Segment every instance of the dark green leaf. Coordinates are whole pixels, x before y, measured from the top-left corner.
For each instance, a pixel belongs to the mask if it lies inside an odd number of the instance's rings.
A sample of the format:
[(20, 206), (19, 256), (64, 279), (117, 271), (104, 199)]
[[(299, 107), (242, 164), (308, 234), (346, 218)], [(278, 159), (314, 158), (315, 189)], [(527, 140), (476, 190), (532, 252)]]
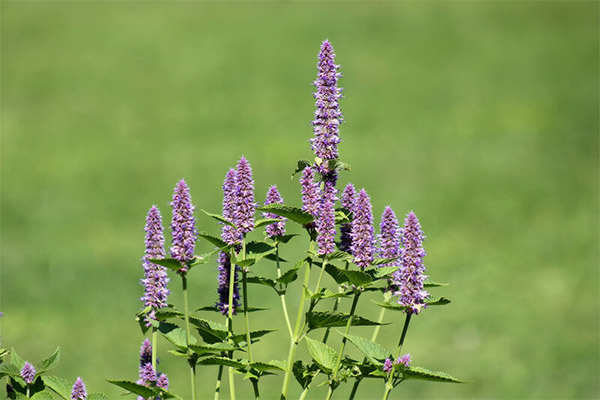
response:
[(211, 344), (221, 342), (225, 340), (228, 335), (228, 331), (226, 326), (222, 324), (216, 322), (203, 319), (192, 316), (189, 317), (189, 322), (194, 325), (202, 338), (206, 342)]
[(349, 253), (342, 251), (337, 250), (339, 251), (334, 251), (334, 252), (327, 255), (327, 259), (328, 261), (339, 260), (337, 259), (348, 262), (352, 262), (353, 258)]
[(286, 361), (273, 360), (269, 362), (256, 362), (250, 363), (251, 367), (256, 369), (259, 371), (273, 370), (274, 369), (285, 371), (287, 369), (287, 365)]
[(293, 364), (292, 371), (296, 379), (302, 388), (306, 388), (311, 382), (314, 376), (314, 371), (307, 365), (302, 362), (303, 361), (298, 360)]
[(302, 209), (283, 205), (281, 204), (271, 204), (269, 205), (256, 208), (258, 210), (278, 215), (300, 224), (305, 225), (313, 221), (314, 217)]
[(397, 311), (405, 311), (407, 308), (407, 306), (402, 306), (395, 302), (375, 302), (377, 305), (386, 309)]
[(58, 347), (53, 354), (47, 358), (41, 361), (42, 362), (38, 365), (36, 369), (38, 374), (41, 374), (55, 367), (59, 363), (60, 359), (60, 350)]
[(30, 399), (33, 400), (54, 400), (54, 398), (50, 393), (45, 391), (35, 393), (32, 397), (31, 395)]
[(323, 372), (330, 374), (334, 369), (338, 359), (336, 351), (327, 345), (319, 341), (306, 337), (306, 340), (310, 354), (313, 359)]
[(280, 243), (287, 243), (293, 238), (299, 236), (298, 234), (288, 234), (286, 235), (275, 237), (273, 239)]
[[(168, 340), (173, 344), (181, 349), (187, 349), (187, 339), (185, 331), (174, 324), (162, 321), (160, 324), (158, 329), (161, 334)], [(195, 337), (191, 336), (191, 344), (197, 343)]]
[(228, 244), (219, 238), (208, 234), (207, 232), (201, 232), (197, 235), (205, 239), (219, 248), (224, 248), (228, 246)]
[(224, 224), (231, 226), (235, 228), (235, 225), (220, 214), (216, 214), (210, 213), (202, 209), (201, 211), (207, 215), (208, 216)]
[(20, 371), (23, 367), (25, 362), (21, 357), (19, 357), (14, 348), (11, 347), (11, 361)]
[[(344, 270), (340, 269), (335, 266), (331, 264), (326, 264), (326, 266), (325, 270), (336, 282), (339, 286), (340, 285), (350, 281), (346, 274), (343, 273)], [(317, 266), (321, 267), (321, 263), (315, 262), (313, 264), (317, 265)]]
[(239, 347), (226, 342), (220, 342), (218, 343), (210, 344), (194, 345), (190, 345), (190, 347), (195, 353), (199, 355), (203, 355), (213, 353), (219, 353), (229, 351), (239, 350)]
[[(346, 325), (351, 315), (344, 313), (325, 311), (313, 311), (306, 313), (306, 319), (308, 323), (309, 330), (327, 327), (341, 327)], [(385, 325), (356, 315), (352, 316), (352, 326), (368, 326)]]
[[(210, 311), (217, 312), (221, 313), (221, 309), (215, 306), (205, 306), (197, 309), (195, 310), (197, 311)], [(267, 310), (270, 308), (262, 307), (249, 307), (247, 312), (254, 312)], [(237, 312), (243, 313), (245, 309), (241, 308), (237, 308)]]
[(272, 279), (260, 276), (250, 276), (246, 278), (247, 283), (249, 283), (258, 284), (268, 286), (274, 288), (277, 286), (276, 282)]
[(435, 305), (445, 305), (450, 303), (451, 302), (449, 299), (442, 297), (438, 298), (431, 296), (425, 300), (425, 302), (428, 306)]
[(338, 159), (333, 159), (328, 161), (328, 166), (329, 170), (341, 171), (343, 170), (347, 171), (351, 171), (351, 166), (348, 164)]
[(279, 261), (280, 263), (284, 263), (288, 262), (287, 260), (281, 257), (278, 257), (273, 253), (265, 256), (264, 258), (275, 262)]
[(283, 219), (279, 218), (269, 218), (265, 219), (262, 219), (255, 221), (254, 229), (257, 229), (261, 227), (266, 225), (270, 225), (279, 222), (284, 221)]
[(411, 367), (408, 369), (404, 370), (403, 375), (404, 379), (420, 379), (432, 381), (442, 382), (461, 383), (465, 383), (456, 378), (444, 372), (431, 371), (427, 369), (420, 367)]
[(298, 271), (300, 267), (293, 267), (287, 271), (278, 278), (277, 277), (277, 282), (282, 283), (280, 284), (288, 285), (292, 282), (296, 280), (298, 276)]
[[(371, 264), (375, 266), (378, 265), (387, 264), (395, 261), (400, 257), (396, 257), (392, 258), (375, 258)], [(393, 267), (397, 270), (399, 267), (397, 266), (395, 267)]]
[(157, 310), (156, 311), (156, 315), (157, 319), (162, 320), (164, 320), (177, 317), (182, 317), (185, 315), (172, 307), (165, 307)]
[(349, 281), (354, 285), (358, 287), (359, 286), (363, 286), (368, 284), (372, 282), (373, 278), (369, 274), (362, 271), (352, 270), (341, 270), (341, 272), (347, 276)]
[(246, 253), (247, 257), (252, 258), (258, 259), (262, 258), (271, 253), (275, 252), (276, 247), (268, 243), (264, 242), (251, 241), (246, 244)]
[(450, 284), (446, 283), (440, 283), (429, 280), (425, 280), (424, 283), (424, 287), (434, 287), (447, 286)]
[(150, 259), (149, 261), (155, 264), (163, 266), (167, 268), (175, 271), (179, 271), (183, 266), (181, 262), (181, 261), (171, 258), (166, 258), (162, 259)]
[[(256, 331), (251, 331), (250, 334), (251, 339), (254, 343), (254, 340), (265, 335), (275, 331), (276, 330), (258, 330)], [(245, 345), (246, 343), (246, 334), (237, 334), (239, 335), (234, 335), (232, 339), (235, 343), (240, 343), (238, 344)]]
[(110, 383), (120, 387), (130, 392), (141, 396), (146, 398), (153, 397), (159, 395), (159, 391), (153, 389), (139, 384), (134, 382), (121, 380), (106, 380)]
[(213, 356), (215, 357), (210, 357), (200, 360), (197, 364), (206, 365), (219, 365), (230, 366), (236, 368), (242, 368), (249, 364), (246, 360), (239, 359), (235, 360), (225, 357), (221, 357)]
[(376, 365), (380, 365), (384, 362), (386, 358), (391, 357), (391, 353), (389, 352), (379, 344), (355, 335), (347, 335), (341, 334), (344, 336), (354, 344), (365, 356), (372, 363)]
[(291, 177), (293, 178), (297, 173), (301, 172), (307, 167), (311, 166), (311, 165), (310, 161), (306, 160), (298, 160), (296, 169), (293, 173)]

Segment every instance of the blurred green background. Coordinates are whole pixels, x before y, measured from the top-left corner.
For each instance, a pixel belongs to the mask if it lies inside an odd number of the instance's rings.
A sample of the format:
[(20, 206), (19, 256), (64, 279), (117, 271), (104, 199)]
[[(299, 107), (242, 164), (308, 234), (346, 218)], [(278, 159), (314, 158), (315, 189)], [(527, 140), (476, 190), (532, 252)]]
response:
[[(277, 183), (288, 205), (300, 205), (298, 181), (289, 179), (297, 158), (308, 158), (314, 100), (311, 94), (319, 45), (327, 37), (333, 42), (343, 74), (339, 84), (344, 88), (341, 157), (354, 168), (341, 176), (339, 187), (350, 181), (369, 190), (377, 220), (388, 203), (399, 216), (415, 209), (428, 236), (426, 264), (433, 279), (452, 284), (434, 292), (454, 300), (449, 306), (429, 309), (412, 322), (405, 348), (417, 365), (448, 372), (473, 383), (459, 385), (407, 381), (392, 393), (394, 398), (599, 398), (599, 156), (598, 136), (599, 2), (332, 2), (328, 3), (104, 2), (1, 2), (2, 171), (1, 280), (2, 345), (15, 347), (23, 358), (37, 362), (60, 345), (63, 358), (55, 373), (71, 380), (81, 375), (90, 391), (103, 391), (115, 399), (122, 392), (104, 379), (136, 379), (141, 335), (133, 316), (139, 309), (143, 225), (148, 208), (155, 202), (169, 220), (169, 202), (174, 184), (183, 176), (191, 187), (199, 228), (217, 234), (220, 228), (198, 210), (219, 211), (223, 175), (243, 154), (252, 162), (259, 201), (270, 184)], [(251, 326), (281, 330), (256, 346), (265, 359), (286, 358), (288, 341), (275, 293), (251, 286), (253, 306), (272, 306), (273, 312), (252, 314)], [(213, 262), (191, 273), (191, 302), (198, 306), (212, 304), (216, 298), (216, 271)], [(186, 366), (166, 353), (170, 345), (161, 341), (161, 367), (169, 373), (173, 390), (185, 397), (188, 393)], [(400, 317), (386, 314), (392, 325), (381, 329), (381, 342), (391, 349), (399, 336)], [(201, 368), (198, 383), (202, 398), (211, 397), (217, 368)], [(360, 398), (379, 398), (384, 389), (378, 381), (361, 385)], [(264, 398), (277, 398), (282, 376), (264, 379)], [(365, 298), (358, 311), (372, 317), (377, 308)], [(251, 397), (250, 383), (238, 381), (239, 398)], [(171, 300), (180, 306), (179, 282), (173, 278)], [(281, 255), (292, 260), (303, 248), (286, 248)], [(260, 273), (273, 274), (272, 264), (255, 266)], [(325, 387), (312, 390), (310, 398), (322, 398)], [(356, 328), (353, 332), (370, 336), (371, 328)], [(198, 253), (212, 248), (201, 241)], [(335, 392), (344, 399), (349, 387)], [(290, 399), (300, 391), (294, 382)], [(348, 354), (359, 357), (351, 345)]]

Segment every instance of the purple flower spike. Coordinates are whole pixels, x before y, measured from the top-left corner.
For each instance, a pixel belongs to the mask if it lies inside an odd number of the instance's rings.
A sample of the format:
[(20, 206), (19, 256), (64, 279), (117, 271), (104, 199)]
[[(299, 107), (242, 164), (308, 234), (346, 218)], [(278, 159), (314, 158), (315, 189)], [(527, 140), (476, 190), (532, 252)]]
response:
[(84, 383), (80, 377), (78, 377), (75, 383), (72, 388), (71, 395), (71, 400), (86, 400), (87, 398), (87, 393), (86, 388)]
[(426, 307), (424, 300), (430, 295), (423, 288), (423, 282), (428, 276), (424, 275), (425, 267), (422, 259), (427, 255), (423, 247), (423, 241), (425, 237), (421, 229), (421, 226), (415, 214), (411, 211), (405, 220), (404, 227), (401, 231), (401, 238), (403, 246), (400, 259), (400, 270), (394, 276), (394, 284), (399, 288), (394, 294), (399, 297), (398, 304), (408, 307), (405, 312), (411, 314), (417, 314)]
[[(342, 194), (341, 202), (342, 206), (353, 214), (355, 209), (356, 196), (356, 192), (354, 187), (350, 182), (345, 188)], [(339, 248), (341, 251), (350, 252), (351, 248), (352, 238), (351, 240), (352, 223), (341, 224), (340, 233), (340, 239)]]
[(167, 375), (163, 373), (161, 373), (157, 380), (156, 385), (156, 386), (161, 388), (165, 390), (168, 390), (169, 385), (169, 381)]
[(327, 39), (322, 43), (319, 55), (318, 70), (318, 74), (317, 78), (313, 84), (318, 90), (313, 94), (316, 99), (316, 105), (315, 118), (312, 122), (313, 127), (314, 137), (311, 141), (311, 146), (316, 156), (322, 159), (325, 162), (319, 167), (319, 171), (323, 174), (329, 172), (327, 160), (338, 159), (338, 145), (340, 141), (339, 134), (339, 125), (342, 121), (342, 114), (340, 110), (338, 101), (342, 97), (341, 93), (341, 89), (337, 87), (337, 81), (341, 74), (338, 71), (339, 65), (335, 65), (335, 54), (332, 46)]
[[(191, 202), (191, 197), (186, 182), (182, 179), (175, 188), (172, 202), (170, 203), (173, 209), (171, 226), (173, 239), (171, 249), (170, 247), (171, 257), (177, 259), (183, 263), (190, 261), (194, 258), (194, 247), (197, 239), (195, 225), (195, 220), (193, 213), (195, 208)], [(183, 274), (187, 273), (187, 266), (184, 265), (178, 272)]]
[[(229, 221), (234, 223), (235, 213), (237, 202), (236, 197), (237, 175), (235, 169), (230, 169), (226, 175), (223, 186), (223, 216)], [(226, 243), (231, 244), (239, 243), (242, 239), (242, 235), (235, 227), (228, 225), (224, 225), (222, 231), (222, 238)]]
[(399, 356), (395, 363), (397, 365), (403, 364), (404, 368), (409, 368), (410, 366), (411, 358), (410, 353), (408, 353), (400, 358)]
[[(400, 256), (400, 232), (398, 222), (394, 212), (389, 206), (386, 206), (382, 215), (380, 227), (379, 244), (379, 255), (383, 258), (396, 258)], [(399, 266), (401, 261), (397, 260), (386, 264), (380, 266)]]
[(140, 367), (144, 367), (147, 363), (151, 363), (152, 359), (152, 346), (149, 340), (146, 338), (143, 342), (140, 351)]
[[(219, 300), (216, 304), (216, 306), (225, 316), (229, 311), (229, 298), (230, 278), (231, 264), (229, 255), (225, 252), (221, 252), (218, 261), (218, 268), (219, 272), (218, 279), (218, 288)], [(240, 267), (235, 266), (235, 274), (234, 278), (235, 282), (233, 290), (233, 307), (232, 311), (234, 315), (238, 307), (240, 298), (239, 293), (238, 278), (237, 274)]]
[(335, 210), (336, 190), (334, 184), (325, 180), (323, 188), (323, 194), (320, 205), (319, 211), (319, 215), (316, 221), (316, 229), (318, 234), (317, 238), (318, 252), (319, 255), (323, 255), (333, 253), (335, 250), (335, 236), (336, 232), (335, 227)]
[(364, 188), (359, 193), (356, 200), (356, 207), (354, 213), (354, 218), (352, 224), (352, 241), (351, 250), (354, 257), (354, 263), (363, 269), (371, 265), (373, 257), (374, 238), (372, 208), (369, 197)]
[(33, 382), (35, 378), (36, 372), (36, 371), (32, 364), (26, 361), (20, 372), (20, 374), (24, 381), (28, 384), (34, 383)]
[(164, 239), (161, 214), (156, 206), (152, 206), (148, 213), (145, 228), (146, 233), (145, 240), (146, 249), (143, 259), (143, 266), (146, 278), (140, 280), (145, 289), (142, 299), (145, 308), (149, 306), (153, 308), (146, 317), (146, 325), (150, 326), (152, 320), (156, 320), (155, 313), (157, 309), (167, 306), (167, 297), (170, 292), (167, 287), (169, 280), (167, 276), (166, 268), (150, 262), (149, 259), (163, 259), (165, 256), (164, 243)]
[(140, 369), (140, 381), (145, 385), (149, 385), (157, 381), (157, 376), (155, 371), (151, 363), (147, 363), (142, 367)]
[[(282, 221), (271, 224), (266, 227), (266, 232), (268, 237), (274, 237), (281, 236), (285, 235), (285, 223), (286, 219), (275, 214), (271, 213), (263, 213), (263, 217), (268, 219), (273, 218), (277, 218), (282, 219)], [(265, 205), (274, 204), (283, 204), (283, 200), (280, 194), (277, 189), (276, 185), (272, 185), (268, 190), (266, 197)]]
[(311, 215), (315, 218), (317, 218), (319, 212), (320, 194), (319, 184), (315, 180), (315, 170), (311, 167), (306, 167), (303, 171), (302, 177), (300, 181), (302, 188), (302, 199), (303, 205), (302, 209)]
[(393, 364), (391, 359), (390, 358), (386, 358), (384, 362), (383, 371), (388, 374), (392, 371), (393, 367)]
[(250, 165), (246, 159), (242, 157), (239, 162), (237, 168), (236, 208), (234, 214), (234, 223), (242, 234), (246, 234), (254, 229), (254, 220), (256, 204), (254, 197), (254, 182), (252, 176), (252, 171)]

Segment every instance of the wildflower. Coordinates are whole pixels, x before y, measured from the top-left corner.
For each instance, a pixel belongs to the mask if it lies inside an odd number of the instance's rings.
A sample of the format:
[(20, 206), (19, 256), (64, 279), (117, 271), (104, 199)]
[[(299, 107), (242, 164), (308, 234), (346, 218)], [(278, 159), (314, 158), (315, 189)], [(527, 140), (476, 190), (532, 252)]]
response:
[[(342, 206), (352, 214), (353, 214), (355, 209), (356, 193), (354, 186), (350, 182), (345, 188), (342, 194), (341, 202)], [(352, 224), (350, 221), (350, 223), (341, 224), (340, 233), (340, 238), (339, 249), (342, 251), (350, 252), (352, 240), (351, 238)]]
[[(216, 307), (219, 308), (222, 314), (228, 314), (229, 310), (229, 301), (230, 279), (231, 263), (229, 255), (225, 252), (221, 252), (218, 261), (218, 268), (219, 272), (218, 279), (218, 288), (219, 300), (216, 304)], [(240, 299), (237, 273), (240, 267), (235, 266), (235, 273), (234, 280), (232, 313), (234, 314), (239, 306), (239, 299)]]
[(254, 182), (252, 176), (252, 171), (250, 165), (246, 159), (243, 156), (238, 163), (236, 175), (236, 207), (234, 213), (233, 221), (234, 223), (242, 234), (246, 234), (254, 229), (254, 218), (256, 205), (254, 197)]
[(71, 400), (85, 400), (87, 399), (87, 395), (86, 388), (84, 383), (80, 377), (78, 377), (72, 388), (71, 395)]
[(389, 374), (392, 370), (393, 368), (393, 364), (391, 359), (390, 358), (386, 358), (384, 362), (383, 369), (384, 372)]
[(149, 259), (162, 259), (165, 257), (164, 244), (164, 238), (162, 224), (162, 218), (160, 212), (156, 206), (152, 206), (148, 213), (145, 228), (146, 233), (145, 240), (146, 251), (143, 260), (143, 266), (146, 277), (140, 281), (145, 287), (144, 295), (141, 299), (146, 307), (150, 306), (152, 309), (146, 317), (146, 325), (150, 327), (150, 320), (156, 320), (155, 313), (157, 309), (167, 306), (167, 297), (169, 293), (167, 286), (169, 279), (167, 276), (166, 268), (150, 262)]
[(351, 251), (354, 256), (354, 262), (363, 269), (371, 265), (373, 258), (373, 246), (374, 242), (373, 223), (372, 208), (369, 197), (364, 188), (359, 193), (356, 199), (356, 207), (354, 211), (354, 217), (352, 225), (351, 239), (352, 237)]
[(146, 338), (143, 342), (140, 351), (140, 368), (145, 366), (147, 363), (151, 363), (152, 361), (152, 346), (149, 340)]
[(329, 254), (335, 251), (335, 236), (336, 232), (335, 227), (335, 209), (336, 191), (335, 187), (331, 182), (325, 181), (324, 183), (322, 197), (320, 204), (318, 217), (316, 221), (316, 229), (318, 234), (317, 238), (318, 254), (321, 255)]
[[(223, 185), (223, 217), (234, 224), (234, 218), (236, 207), (236, 190), (237, 182), (235, 169), (231, 168), (227, 173)], [(226, 243), (231, 244), (239, 243), (242, 239), (242, 235), (237, 228), (230, 225), (224, 225), (222, 231), (222, 238)]]
[[(285, 223), (286, 219), (272, 213), (263, 213), (263, 217), (268, 219), (273, 218), (281, 218), (282, 221), (271, 224), (266, 227), (266, 232), (268, 237), (272, 237), (281, 236), (285, 235)], [(277, 189), (276, 185), (272, 185), (268, 190), (266, 197), (265, 205), (274, 204), (283, 204), (283, 200), (280, 194)]]
[(140, 369), (140, 382), (145, 385), (149, 385), (157, 381), (157, 376), (155, 371), (151, 363), (147, 363), (142, 367)]
[(183, 266), (178, 272), (183, 274), (187, 273), (187, 267), (184, 262), (191, 261), (194, 257), (194, 246), (197, 239), (196, 237), (195, 220), (193, 213), (195, 208), (192, 204), (188, 186), (183, 179), (176, 185), (171, 205), (173, 210), (171, 226), (173, 238), (172, 245), (170, 249), (171, 257), (181, 261)]
[(30, 384), (33, 383), (34, 379), (35, 379), (36, 371), (32, 364), (26, 361), (20, 372), (20, 374), (23, 379), (26, 383), (26, 384)]
[(320, 197), (320, 193), (319, 184), (315, 180), (315, 170), (311, 167), (306, 167), (303, 171), (302, 177), (300, 181), (302, 188), (302, 199), (303, 205), (302, 209), (311, 215), (315, 218), (318, 216), (319, 208)]
[(425, 237), (421, 229), (421, 226), (415, 214), (411, 211), (405, 220), (404, 227), (401, 231), (401, 238), (403, 246), (400, 259), (400, 270), (393, 276), (394, 284), (399, 288), (394, 294), (399, 297), (398, 304), (408, 307), (405, 312), (409, 314), (417, 314), (425, 307), (424, 300), (430, 295), (423, 288), (423, 282), (428, 276), (424, 275), (425, 267), (422, 259), (427, 255), (423, 247), (423, 241)]
[(410, 366), (411, 358), (410, 353), (408, 353), (400, 358), (399, 356), (395, 363), (397, 365), (403, 365), (404, 368), (409, 368)]
[(337, 87), (337, 81), (341, 74), (338, 71), (339, 65), (335, 65), (335, 54), (332, 46), (327, 39), (322, 44), (320, 49), (318, 67), (318, 74), (317, 78), (313, 84), (318, 90), (313, 94), (316, 99), (315, 106), (316, 104), (315, 118), (312, 122), (313, 127), (314, 137), (311, 141), (311, 146), (316, 156), (324, 161), (319, 167), (319, 172), (325, 174), (329, 171), (328, 160), (338, 159), (338, 145), (340, 141), (338, 127), (342, 120), (342, 114), (339, 108), (338, 100), (342, 97), (341, 89)]
[(165, 390), (168, 390), (169, 385), (169, 381), (167, 375), (163, 373), (161, 373), (158, 378), (156, 384), (156, 386), (161, 388)]

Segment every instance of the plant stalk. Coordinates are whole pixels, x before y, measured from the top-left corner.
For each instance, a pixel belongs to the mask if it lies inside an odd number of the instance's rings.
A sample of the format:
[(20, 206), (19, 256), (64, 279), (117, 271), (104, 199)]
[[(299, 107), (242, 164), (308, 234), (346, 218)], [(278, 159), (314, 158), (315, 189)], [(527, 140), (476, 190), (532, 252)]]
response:
[[(285, 294), (281, 291), (280, 297), (286, 323), (290, 337), (290, 338), (293, 337), (293, 332), (290, 321), (288, 312), (285, 298)], [(281, 276), (280, 264), (279, 255), (279, 243), (277, 243), (276, 246), (276, 251), (275, 253), (277, 269), (277, 275), (279, 279)]]
[(152, 330), (152, 357), (151, 355), (152, 366), (155, 372), (157, 373), (157, 348), (156, 350), (157, 342), (157, 331), (156, 327), (153, 327)]
[[(190, 352), (189, 346), (191, 343), (191, 337), (189, 319), (189, 308), (188, 304), (187, 283), (187, 277), (185, 273), (181, 274), (182, 282), (182, 286), (184, 305), (184, 314), (186, 330), (186, 346), (187, 344), (188, 357), (190, 356), (189, 352)], [(190, 364), (190, 373), (191, 385), (192, 399), (195, 400), (196, 398), (195, 375), (195, 365)], [(154, 348), (153, 350), (153, 356), (154, 354)]]
[[(230, 278), (229, 287), (228, 306), (228, 310), (227, 325), (228, 329), (229, 339), (233, 338), (233, 296), (235, 281), (235, 263), (231, 261), (233, 258), (230, 254)], [(234, 368), (230, 366), (228, 369), (229, 382), (230, 394), (230, 398), (233, 400), (235, 399), (235, 389), (234, 372)], [(233, 351), (229, 352), (230, 358), (233, 358)]]
[[(406, 316), (403, 328), (399, 342), (396, 355), (396, 360), (400, 355), (401, 351), (407, 332), (411, 317), (411, 313), (407, 313)], [(387, 400), (390, 392), (393, 388), (393, 379), (395, 374), (395, 370), (392, 370), (389, 374), (385, 386), (385, 391), (382, 399)]]

